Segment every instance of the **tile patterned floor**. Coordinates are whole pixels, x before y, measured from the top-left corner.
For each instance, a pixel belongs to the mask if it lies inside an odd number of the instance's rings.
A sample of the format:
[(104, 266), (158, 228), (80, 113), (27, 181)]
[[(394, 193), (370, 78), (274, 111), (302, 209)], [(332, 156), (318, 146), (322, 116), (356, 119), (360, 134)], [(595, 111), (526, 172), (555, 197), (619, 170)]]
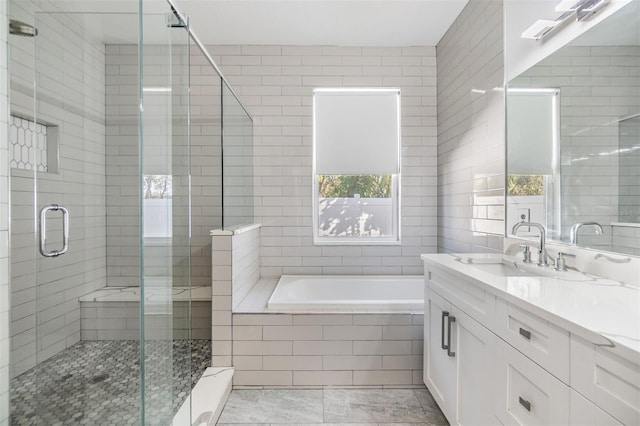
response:
[(314, 390), (286, 390), (233, 390), (219, 420), (218, 426), (279, 425), (283, 424), (310, 425), (320, 424), (343, 425), (356, 424), (360, 426), (403, 425), (449, 425), (427, 389), (336, 389)]
[[(140, 424), (140, 349), (138, 341), (82, 341), (21, 375), (11, 380), (11, 424), (16, 426), (29, 425), (117, 425)], [(149, 391), (149, 397), (145, 400), (148, 424), (168, 424), (171, 419), (203, 372), (210, 364), (211, 344), (209, 340), (185, 340), (172, 341), (153, 341), (145, 345), (146, 357), (146, 387)], [(172, 381), (166, 374), (172, 374)]]

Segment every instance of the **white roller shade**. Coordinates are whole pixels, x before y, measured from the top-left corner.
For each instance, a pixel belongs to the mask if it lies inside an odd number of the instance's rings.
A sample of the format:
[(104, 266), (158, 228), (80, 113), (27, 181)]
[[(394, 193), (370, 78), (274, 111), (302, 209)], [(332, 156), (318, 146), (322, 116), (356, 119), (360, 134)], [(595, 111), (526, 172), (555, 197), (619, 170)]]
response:
[(508, 93), (507, 104), (508, 173), (524, 175), (551, 175), (553, 168), (553, 154), (558, 132), (557, 91), (551, 89), (545, 90), (510, 89)]
[(316, 89), (314, 93), (314, 138), (316, 173), (329, 175), (366, 174), (376, 175), (397, 174), (399, 170), (399, 150), (400, 140), (399, 104), (400, 94), (399, 89), (375, 89), (371, 90), (359, 89)]

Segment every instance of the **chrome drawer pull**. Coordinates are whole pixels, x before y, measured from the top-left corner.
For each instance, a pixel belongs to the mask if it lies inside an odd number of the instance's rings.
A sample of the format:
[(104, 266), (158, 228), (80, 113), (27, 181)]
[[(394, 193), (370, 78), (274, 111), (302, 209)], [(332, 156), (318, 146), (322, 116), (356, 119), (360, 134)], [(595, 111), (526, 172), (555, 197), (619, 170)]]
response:
[(526, 410), (530, 412), (531, 410), (531, 404), (530, 402), (526, 400), (521, 397), (519, 397), (519, 401), (520, 405), (522, 405)]
[(451, 345), (451, 323), (456, 321), (456, 318), (453, 316), (449, 316), (448, 319), (448, 329), (447, 354), (450, 358), (455, 356), (455, 352), (450, 351)]
[(445, 318), (449, 316), (449, 312), (447, 311), (442, 311), (441, 322), (441, 348), (444, 350), (448, 350), (448, 345), (445, 345), (445, 337), (444, 333), (445, 331), (445, 327), (444, 322), (445, 324)]
[(528, 340), (532, 339), (531, 338), (531, 332), (522, 328), (519, 328), (519, 334), (521, 335)]

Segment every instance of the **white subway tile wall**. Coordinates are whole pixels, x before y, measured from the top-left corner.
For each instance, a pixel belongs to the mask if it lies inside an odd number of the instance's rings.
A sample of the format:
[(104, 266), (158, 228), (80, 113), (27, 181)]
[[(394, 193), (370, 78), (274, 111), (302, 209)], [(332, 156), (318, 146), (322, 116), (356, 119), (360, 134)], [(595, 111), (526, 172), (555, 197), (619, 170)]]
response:
[[(436, 120), (436, 60), (434, 47), (348, 47), (326, 46), (212, 46), (207, 47), (254, 118), (255, 221), (262, 224), (260, 251), (262, 277), (277, 277), (283, 274), (421, 274), (422, 270), (419, 253), (436, 251), (436, 203), (437, 199)], [(402, 246), (317, 247), (312, 245), (312, 187), (312, 90), (318, 87), (397, 87), (401, 88), (402, 140)]]
[[(140, 340), (140, 302), (81, 302), (81, 326), (82, 340)], [(211, 333), (211, 311), (210, 302), (192, 301), (190, 305), (186, 302), (173, 302), (171, 315), (151, 314), (145, 315), (145, 339), (149, 340), (160, 339), (166, 339), (169, 335), (173, 340), (192, 339), (210, 339)]]
[(595, 228), (585, 227), (580, 232), (581, 244), (596, 248), (637, 254), (640, 249), (640, 241), (633, 242), (621, 235), (621, 229), (612, 229), (611, 222), (636, 222), (639, 216), (640, 196), (637, 189), (637, 168), (638, 154), (633, 152), (618, 154), (618, 150), (623, 148), (619, 138), (620, 125), (618, 119), (637, 114), (640, 103), (640, 48), (636, 46), (565, 46), (512, 81), (514, 87), (541, 87), (560, 88), (561, 142), (560, 156), (562, 179), (562, 237), (568, 242), (570, 227), (577, 222), (596, 221), (604, 227), (603, 235), (595, 235)]
[[(38, 69), (38, 119), (58, 126), (60, 138), (58, 173), (38, 173), (38, 208), (54, 202), (66, 206), (70, 213), (70, 250), (60, 258), (44, 258), (35, 254), (33, 220), (33, 187), (32, 172), (11, 169), (11, 276), (12, 376), (21, 373), (79, 341), (81, 337), (79, 296), (106, 285), (105, 184), (105, 115), (104, 44), (83, 32), (68, 14), (38, 14), (37, 25), (41, 36), (37, 38), (39, 56), (34, 60), (34, 38), (10, 37), (9, 42), (11, 57), (11, 111), (33, 117), (33, 89), (34, 61)], [(35, 2), (12, 2), (11, 17), (27, 22), (34, 22)], [(52, 215), (49, 242), (52, 248), (60, 243), (56, 217)], [(8, 164), (6, 157), (1, 164)]]
[(259, 272), (260, 258), (259, 244), (260, 242), (259, 234), (260, 230), (258, 228), (253, 230), (236, 234), (232, 238), (232, 301), (234, 310), (260, 278)]
[[(220, 235), (211, 235), (212, 253), (212, 318), (212, 365), (217, 367), (232, 366), (232, 340), (243, 338), (242, 331), (251, 335), (251, 329), (242, 329), (238, 336), (232, 335), (232, 309), (238, 305), (259, 279), (259, 267), (260, 261), (259, 252), (260, 228), (256, 227), (247, 231), (236, 233), (228, 231)], [(264, 317), (269, 318), (269, 314)]]
[(437, 46), (438, 90), (438, 158), (437, 162), (438, 178), (438, 250), (448, 252), (501, 252), (503, 247), (504, 223), (504, 164), (505, 158), (503, 95), (503, 14), (502, 1), (492, 0), (471, 0), (441, 40)]
[(7, 39), (8, 32), (7, 23), (7, 2), (3, 0), (0, 4), (0, 112), (0, 135), (4, 135), (0, 144), (0, 426), (8, 426), (10, 411), (9, 405), (10, 397), (9, 393), (10, 371), (10, 307), (9, 256), (9, 170), (8, 165), (9, 161), (8, 128), (9, 105), (8, 92), (8, 62)]
[(423, 314), (259, 314), (239, 313), (233, 315), (233, 344), (234, 386), (248, 387), (371, 386), (422, 386), (422, 334)]
[[(209, 286), (211, 282), (211, 243), (209, 232), (222, 226), (220, 120), (220, 79), (197, 49), (192, 49), (190, 68), (191, 72), (191, 146), (188, 152), (178, 145), (182, 142), (180, 128), (185, 122), (187, 96), (173, 96), (171, 101), (174, 115), (172, 145), (167, 144), (166, 138), (145, 138), (145, 154), (152, 157), (145, 162), (145, 174), (173, 174), (173, 256), (185, 256), (186, 246), (179, 237), (186, 235), (186, 183), (182, 178), (186, 173), (185, 152), (191, 156), (191, 234), (190, 280), (193, 286)], [(107, 135), (107, 239), (108, 243), (107, 262), (108, 284), (116, 286), (139, 286), (140, 251), (139, 202), (138, 102), (136, 96), (138, 85), (138, 48), (134, 45), (106, 45)], [(167, 46), (149, 46), (145, 51), (145, 86), (158, 87), (174, 84), (182, 91), (186, 80), (184, 67), (187, 51), (180, 46), (173, 46), (170, 53)], [(151, 276), (174, 275), (174, 285), (188, 285), (178, 278), (187, 276), (185, 272), (175, 269), (181, 265), (174, 264), (172, 273), (166, 260), (169, 254), (161, 246), (149, 247), (150, 252), (145, 254), (145, 274)], [(158, 126), (166, 126), (166, 114), (167, 94), (147, 92), (144, 103), (154, 106), (151, 115), (158, 119)], [(170, 65), (175, 79), (167, 82)], [(165, 135), (171, 129), (163, 128), (156, 130)], [(154, 126), (150, 126), (149, 131), (154, 132)], [(173, 154), (172, 161), (167, 160)]]

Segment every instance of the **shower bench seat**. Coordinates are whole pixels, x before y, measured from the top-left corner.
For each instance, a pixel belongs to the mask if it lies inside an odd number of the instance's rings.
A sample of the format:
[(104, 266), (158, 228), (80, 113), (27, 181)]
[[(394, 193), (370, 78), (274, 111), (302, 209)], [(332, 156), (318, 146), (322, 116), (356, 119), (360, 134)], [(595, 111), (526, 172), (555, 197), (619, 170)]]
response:
[[(206, 286), (194, 287), (181, 287), (147, 286), (145, 290), (144, 316), (145, 326), (145, 339), (211, 339), (211, 287)], [(125, 287), (107, 286), (80, 297), (81, 340), (140, 340), (140, 287)]]

